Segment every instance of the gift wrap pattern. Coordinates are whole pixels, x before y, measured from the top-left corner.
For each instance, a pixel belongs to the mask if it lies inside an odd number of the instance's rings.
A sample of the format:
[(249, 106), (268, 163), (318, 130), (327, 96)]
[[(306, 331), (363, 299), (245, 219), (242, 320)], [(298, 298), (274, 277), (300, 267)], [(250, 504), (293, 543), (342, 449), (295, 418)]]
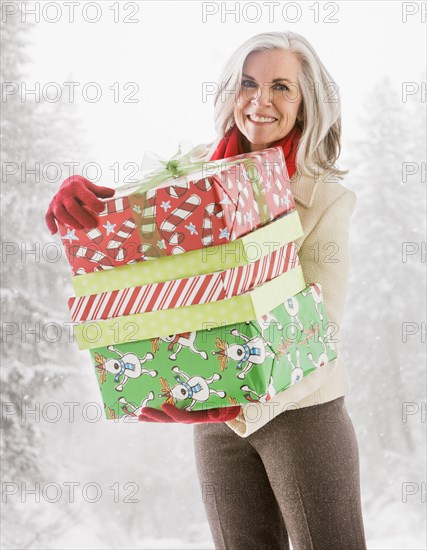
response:
[(207, 330), (176, 334), (116, 345), (111, 345), (90, 350), (101, 392), (107, 418), (137, 417), (144, 405), (160, 409), (163, 403), (170, 403), (179, 408), (191, 411), (230, 406), (252, 402), (266, 402), (277, 393), (284, 390), (336, 358), (335, 348), (330, 333), (320, 285), (312, 283), (300, 292), (281, 303), (267, 314), (251, 321), (223, 326)]
[(301, 265), (245, 293), (231, 298), (210, 303), (193, 305), (179, 308), (153, 311), (103, 320), (83, 322), (74, 326), (74, 334), (80, 349), (90, 349), (101, 346), (122, 343), (155, 337), (160, 333), (172, 334), (200, 330), (211, 326), (249, 321), (265, 314), (275, 307), (281, 302), (293, 296), (306, 287)]
[[(92, 229), (73, 229), (65, 224), (57, 223), (73, 273), (76, 276), (152, 259), (179, 254), (232, 241), (267, 223), (293, 209), (295, 205), (282, 148), (277, 147), (240, 155), (209, 164), (219, 166), (210, 176), (201, 177), (208, 169), (173, 179), (159, 185), (150, 184), (150, 180), (129, 189), (123, 197), (120, 186), (116, 191), (115, 198), (102, 199), (106, 207), (98, 216), (98, 226)], [(234, 163), (230, 168), (226, 163)]]
[(175, 279), (195, 276), (233, 268), (250, 264), (280, 248), (287, 243), (294, 241), (303, 235), (303, 231), (298, 213), (294, 210), (234, 241), (225, 243), (221, 245), (196, 250), (184, 253), (177, 256), (167, 256), (159, 258), (152, 262), (139, 262), (105, 271), (97, 271), (70, 278), (76, 296), (83, 296), (148, 284), (163, 282)]
[(195, 304), (202, 304), (230, 298), (241, 294), (275, 278), (300, 264), (295, 243), (292, 242), (248, 265), (232, 268), (228, 270), (152, 284), (128, 288), (80, 297), (70, 297), (68, 303), (72, 320), (77, 321), (105, 319), (138, 313), (183, 307)]

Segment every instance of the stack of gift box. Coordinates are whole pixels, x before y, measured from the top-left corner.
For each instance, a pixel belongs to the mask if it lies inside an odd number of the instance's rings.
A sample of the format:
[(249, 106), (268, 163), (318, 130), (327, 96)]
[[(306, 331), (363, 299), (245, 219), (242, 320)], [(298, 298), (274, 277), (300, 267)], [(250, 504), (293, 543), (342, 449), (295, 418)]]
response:
[(160, 408), (164, 402), (189, 411), (230, 406), (258, 401), (263, 402), (301, 380), (337, 356), (328, 338), (327, 321), (320, 285), (305, 282), (295, 242), (303, 233), (291, 188), (282, 148), (277, 147), (214, 162), (186, 167), (187, 174), (173, 175), (166, 169), (133, 186), (120, 186), (112, 199), (102, 199), (106, 206), (93, 230), (76, 229), (58, 224), (72, 272), (73, 295), (68, 302), (79, 349), (88, 349), (96, 372), (107, 418), (135, 417), (143, 406)]

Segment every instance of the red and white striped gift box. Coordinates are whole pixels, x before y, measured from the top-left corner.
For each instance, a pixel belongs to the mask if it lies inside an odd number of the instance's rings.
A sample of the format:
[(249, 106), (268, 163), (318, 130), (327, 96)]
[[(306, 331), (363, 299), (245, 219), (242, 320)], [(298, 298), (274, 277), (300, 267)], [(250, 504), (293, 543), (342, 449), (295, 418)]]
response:
[(73, 321), (100, 320), (140, 313), (207, 303), (225, 299), (242, 294), (300, 265), (295, 242), (291, 242), (250, 264), (212, 273), (158, 283), (128, 288), (79, 297), (69, 297), (68, 304)]

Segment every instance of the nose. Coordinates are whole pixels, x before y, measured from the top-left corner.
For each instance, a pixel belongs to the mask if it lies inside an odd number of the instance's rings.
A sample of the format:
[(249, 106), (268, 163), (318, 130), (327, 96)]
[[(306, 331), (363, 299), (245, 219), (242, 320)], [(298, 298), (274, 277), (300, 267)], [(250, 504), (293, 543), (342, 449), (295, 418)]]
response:
[(265, 84), (258, 87), (257, 88), (255, 92), (253, 97), (251, 98), (251, 102), (254, 104), (260, 105), (262, 106), (267, 105), (271, 105), (271, 91), (267, 82)]

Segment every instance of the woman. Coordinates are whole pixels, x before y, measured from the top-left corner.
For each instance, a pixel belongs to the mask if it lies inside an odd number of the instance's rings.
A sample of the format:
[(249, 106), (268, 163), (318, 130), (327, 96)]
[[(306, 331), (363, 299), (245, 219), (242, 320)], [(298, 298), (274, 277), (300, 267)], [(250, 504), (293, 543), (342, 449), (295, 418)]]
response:
[[(241, 407), (229, 408), (230, 415), (222, 417), (178, 412), (164, 407), (164, 412), (147, 409), (140, 421), (194, 421), (194, 442), (197, 471), (204, 503), (216, 549), (229, 550), (289, 549), (289, 536), (295, 550), (362, 550), (366, 548), (360, 494), (358, 443), (344, 400), (350, 388), (346, 367), (338, 352), (338, 357), (265, 403), (250, 403)], [(277, 145), (283, 148), (304, 236), (296, 241), (306, 282), (321, 283), (328, 320), (338, 328), (343, 316), (348, 275), (348, 226), (356, 201), (356, 194), (337, 182), (345, 173), (334, 166), (340, 152), (341, 123), (339, 95), (334, 82), (309, 42), (299, 34), (291, 32), (274, 32), (255, 35), (238, 48), (224, 68), (215, 100), (215, 118), (217, 138), (211, 145), (197, 147), (193, 153), (194, 160), (216, 160)], [(48, 225), (55, 233), (54, 216), (60, 212), (63, 220), (77, 227), (94, 224), (94, 219), (81, 205), (98, 212), (101, 207), (94, 194), (100, 197), (112, 196), (112, 190), (96, 186), (78, 177), (63, 183), (66, 199), (57, 196), (47, 214)]]

